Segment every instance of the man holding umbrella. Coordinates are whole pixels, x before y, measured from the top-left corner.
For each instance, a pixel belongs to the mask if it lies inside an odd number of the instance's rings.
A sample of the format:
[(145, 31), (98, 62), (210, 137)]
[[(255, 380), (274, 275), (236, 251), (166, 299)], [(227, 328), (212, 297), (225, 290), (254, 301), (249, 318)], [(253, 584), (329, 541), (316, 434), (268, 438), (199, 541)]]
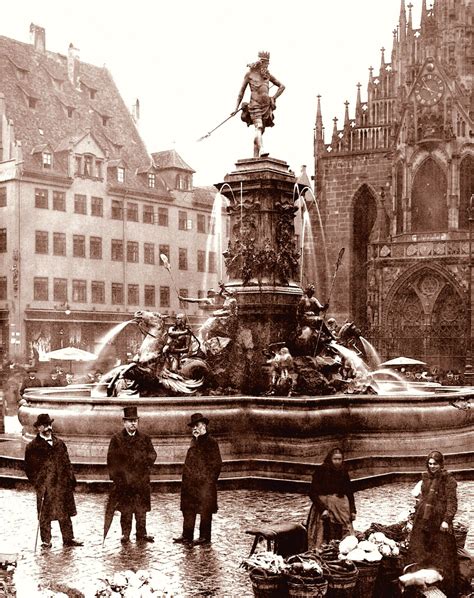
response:
[(151, 510), (150, 473), (157, 456), (150, 437), (138, 430), (138, 423), (139, 419), (136, 406), (129, 406), (124, 408), (123, 423), (123, 430), (114, 435), (110, 442), (107, 457), (107, 463), (110, 477), (114, 483), (112, 493), (109, 498), (106, 514), (106, 525), (104, 529), (104, 538), (107, 531), (107, 513), (116, 509), (121, 512), (122, 543), (126, 545), (130, 540), (133, 514), (135, 516), (137, 541), (146, 542), (153, 542), (154, 538), (146, 532), (146, 513)]
[(64, 546), (83, 546), (82, 542), (74, 539), (71, 517), (77, 514), (73, 492), (76, 484), (76, 480), (65, 443), (52, 433), (52, 425), (53, 421), (48, 414), (43, 413), (38, 415), (34, 426), (38, 432), (36, 437), (26, 446), (25, 455), (25, 471), (28, 478), (36, 487), (39, 527), (43, 548), (51, 548), (51, 522), (58, 519)]

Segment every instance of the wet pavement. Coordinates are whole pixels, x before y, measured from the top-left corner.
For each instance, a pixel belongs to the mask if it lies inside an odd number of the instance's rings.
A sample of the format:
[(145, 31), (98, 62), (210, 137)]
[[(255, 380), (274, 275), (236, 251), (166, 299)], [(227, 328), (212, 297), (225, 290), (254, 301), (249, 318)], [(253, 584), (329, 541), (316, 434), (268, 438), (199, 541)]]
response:
[[(287, 493), (239, 490), (219, 492), (219, 512), (214, 518), (212, 545), (189, 548), (172, 543), (172, 538), (180, 535), (182, 522), (178, 494), (153, 494), (152, 499), (152, 511), (148, 515), (148, 531), (155, 535), (155, 543), (142, 546), (132, 543), (125, 547), (120, 544), (119, 514), (115, 516), (110, 531), (102, 547), (102, 520), (106, 496), (102, 494), (76, 494), (78, 515), (73, 520), (76, 537), (86, 542), (82, 548), (63, 548), (57, 523), (53, 522), (53, 548), (48, 551), (40, 549), (34, 553), (36, 527), (35, 496), (31, 490), (0, 489), (0, 511), (2, 515), (2, 545), (15, 546), (21, 555), (16, 573), (18, 598), (34, 598), (33, 588), (41, 584), (46, 588), (55, 582), (66, 583), (90, 596), (94, 595), (94, 586), (98, 579), (112, 576), (114, 572), (129, 569), (153, 569), (167, 575), (176, 597), (202, 596), (224, 598), (244, 598), (253, 596), (247, 573), (239, 569), (240, 560), (248, 555), (253, 539), (244, 530), (261, 522), (286, 520), (304, 523), (311, 503), (305, 495)], [(354, 527), (364, 530), (373, 522), (388, 524), (395, 522), (400, 513), (412, 505), (411, 483), (397, 483), (356, 493), (358, 516)], [(466, 524), (472, 523), (466, 546), (474, 553), (474, 482), (460, 482), (458, 489), (459, 510), (456, 519)]]

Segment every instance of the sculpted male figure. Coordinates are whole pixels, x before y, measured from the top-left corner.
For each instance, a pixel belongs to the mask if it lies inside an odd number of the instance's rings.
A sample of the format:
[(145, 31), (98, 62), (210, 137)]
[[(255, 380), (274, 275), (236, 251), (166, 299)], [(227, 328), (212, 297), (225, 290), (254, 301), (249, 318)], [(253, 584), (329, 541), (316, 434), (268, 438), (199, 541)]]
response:
[[(259, 52), (258, 56), (259, 60), (252, 64), (248, 65), (250, 70), (246, 74), (237, 98), (236, 111), (238, 111), (247, 87), (249, 85), (251, 94), (249, 102), (242, 105), (242, 112), (241, 119), (249, 125), (253, 124), (255, 128), (254, 151), (254, 157), (258, 158), (262, 153), (263, 142), (262, 137), (265, 127), (273, 127), (273, 112), (276, 107), (276, 100), (283, 92), (285, 88), (278, 80), (269, 73), (268, 68), (270, 56), (269, 52)], [(270, 82), (278, 88), (276, 92), (273, 96), (269, 96)]]
[(71, 517), (77, 514), (73, 492), (76, 484), (76, 480), (65, 443), (52, 433), (52, 427), (53, 419), (46, 413), (38, 414), (37, 421), (33, 424), (37, 431), (37, 436), (26, 446), (25, 455), (25, 471), (29, 481), (33, 483), (36, 490), (38, 515), (42, 548), (51, 548), (51, 522), (55, 520), (59, 521), (64, 546), (83, 546), (82, 542), (74, 539), (73, 528)]
[(110, 477), (114, 483), (114, 490), (118, 502), (117, 509), (121, 512), (122, 544), (129, 543), (132, 526), (132, 519), (135, 515), (136, 527), (136, 540), (144, 542), (154, 542), (154, 537), (147, 534), (146, 523), (146, 513), (151, 510), (150, 472), (157, 455), (150, 437), (138, 430), (138, 415), (136, 406), (124, 407), (123, 425), (124, 429), (113, 436), (110, 442), (107, 457), (107, 463)]

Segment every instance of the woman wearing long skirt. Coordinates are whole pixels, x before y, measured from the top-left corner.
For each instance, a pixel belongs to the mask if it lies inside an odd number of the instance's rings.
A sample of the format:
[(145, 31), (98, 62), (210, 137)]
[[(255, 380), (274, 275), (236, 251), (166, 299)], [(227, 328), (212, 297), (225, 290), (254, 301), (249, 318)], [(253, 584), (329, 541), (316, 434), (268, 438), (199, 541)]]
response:
[(438, 585), (449, 598), (456, 598), (459, 594), (459, 567), (456, 543), (453, 531), (453, 519), (457, 510), (457, 495), (456, 491), (457, 483), (451, 474), (444, 469), (444, 456), (438, 451), (430, 451), (426, 461), (427, 471), (422, 474), (421, 492), (415, 513), (408, 553), (408, 563), (414, 563), (421, 568), (432, 568), (438, 570), (443, 577), (443, 581)]
[(355, 504), (351, 481), (346, 467), (344, 463), (344, 456), (341, 448), (334, 448), (328, 454), (321, 465), (316, 467), (313, 476), (309, 495), (312, 503), (308, 519), (308, 549), (317, 548), (333, 539), (339, 539), (354, 533), (352, 522), (356, 516)]

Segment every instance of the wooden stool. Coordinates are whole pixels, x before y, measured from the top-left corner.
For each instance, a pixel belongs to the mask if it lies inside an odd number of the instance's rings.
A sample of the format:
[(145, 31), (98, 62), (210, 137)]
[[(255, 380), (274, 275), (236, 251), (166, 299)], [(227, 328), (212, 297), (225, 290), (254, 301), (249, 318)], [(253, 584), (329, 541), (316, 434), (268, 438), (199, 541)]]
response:
[(256, 527), (245, 530), (245, 533), (255, 536), (253, 544), (250, 552), (250, 556), (254, 553), (260, 539), (265, 538), (267, 545), (267, 550), (286, 556), (301, 553), (307, 551), (307, 529), (300, 523), (284, 521), (279, 523), (262, 524)]

